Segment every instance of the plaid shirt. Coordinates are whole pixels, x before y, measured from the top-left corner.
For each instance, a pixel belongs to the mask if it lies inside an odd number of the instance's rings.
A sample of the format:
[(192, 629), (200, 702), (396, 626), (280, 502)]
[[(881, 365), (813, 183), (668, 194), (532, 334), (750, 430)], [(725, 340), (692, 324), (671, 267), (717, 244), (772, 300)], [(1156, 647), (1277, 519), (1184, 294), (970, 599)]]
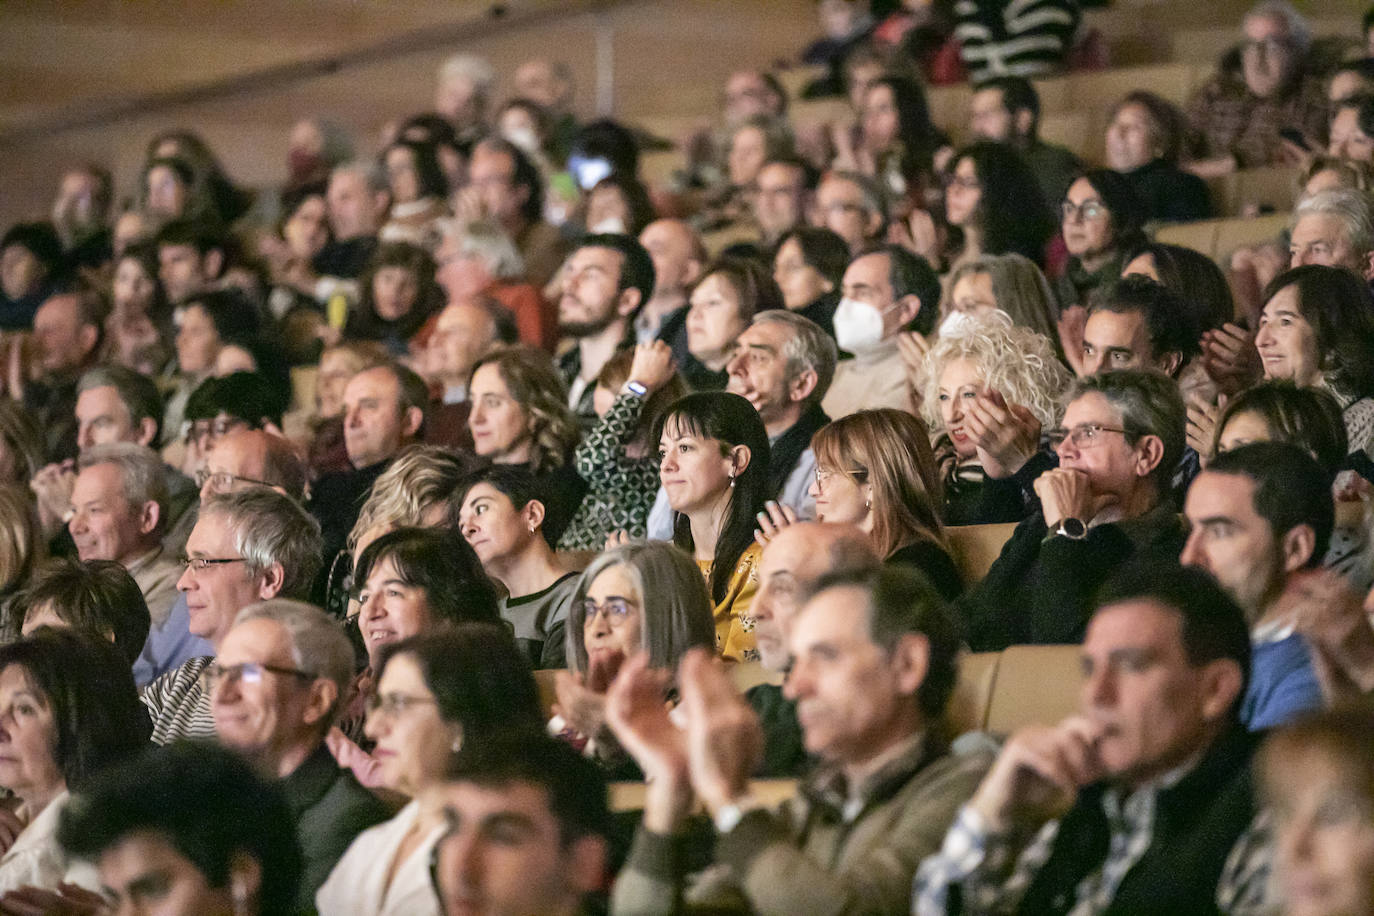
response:
[[(1038, 873), (1051, 856), (1061, 823), (1052, 819), (1033, 834), (994, 833), (976, 810), (966, 804), (959, 812), (938, 853), (923, 861), (914, 880), (913, 916), (943, 916), (950, 911), (950, 889), (957, 884), (963, 905), (956, 911), (971, 914), (1013, 914)], [(1180, 779), (1187, 770), (1181, 768), (1123, 798), (1120, 790), (1108, 789), (1101, 800), (1110, 828), (1109, 850), (1105, 861), (1077, 884), (1071, 916), (1095, 916), (1108, 910), (1124, 878), (1149, 848), (1153, 837), (1156, 805), (1160, 791)], [(1265, 913), (1268, 904), (1268, 879), (1271, 856), (1267, 818), (1260, 816), (1234, 846), (1218, 883), (1217, 902), (1222, 911), (1236, 915)]]
[(1187, 114), (1192, 128), (1200, 133), (1204, 142), (1203, 158), (1234, 155), (1240, 168), (1249, 168), (1282, 163), (1280, 129), (1296, 128), (1315, 140), (1324, 140), (1327, 129), (1328, 105), (1319, 79), (1301, 76), (1290, 90), (1262, 99), (1254, 95), (1240, 76), (1219, 74), (1200, 89), (1189, 102)]

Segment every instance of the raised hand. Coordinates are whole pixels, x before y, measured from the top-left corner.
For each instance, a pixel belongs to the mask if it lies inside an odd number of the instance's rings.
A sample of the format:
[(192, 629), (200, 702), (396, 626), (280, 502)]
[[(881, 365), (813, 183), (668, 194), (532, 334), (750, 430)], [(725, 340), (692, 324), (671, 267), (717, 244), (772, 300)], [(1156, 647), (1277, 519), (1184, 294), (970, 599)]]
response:
[(1032, 830), (1049, 820), (1063, 815), (1073, 803), (1080, 789), (1104, 776), (1096, 745), (1102, 736), (1101, 726), (1075, 714), (1054, 727), (1032, 726), (1019, 730), (1011, 736), (970, 802), (992, 831), (1003, 832), (1018, 828)]
[(986, 474), (993, 479), (1003, 479), (1016, 474), (1040, 448), (1041, 424), (1031, 411), (1022, 405), (1008, 404), (1000, 392), (990, 389), (977, 395), (974, 401), (965, 408), (964, 429), (978, 449), (979, 460)]
[(1287, 618), (1307, 643), (1316, 674), (1329, 703), (1361, 699), (1374, 690), (1374, 629), (1371, 625), (1369, 612), (1374, 606), (1374, 591), (1364, 598), (1351, 589), (1341, 573), (1328, 569), (1312, 569), (1290, 576), (1283, 592), (1276, 604), (1274, 613), (1277, 618)]
[(651, 392), (655, 391), (671, 380), (677, 369), (670, 347), (662, 341), (656, 340), (649, 343), (636, 345), (628, 379), (641, 384)]
[(1216, 423), (1227, 399), (1223, 393), (1215, 406), (1199, 399), (1190, 398), (1187, 407), (1186, 442), (1198, 455), (1204, 467), (1214, 456), (1212, 451), (1216, 432)]
[(1249, 387), (1262, 376), (1262, 368), (1254, 342), (1255, 334), (1238, 325), (1229, 323), (1219, 329), (1206, 331), (1202, 337), (1203, 369), (1223, 393), (1233, 395)]
[(644, 773), (648, 786), (646, 795), (645, 826), (661, 834), (674, 832), (690, 809), (692, 798), (685, 734), (670, 719), (664, 697), (671, 678), (670, 672), (650, 668), (647, 653), (638, 653), (624, 664), (607, 694), (605, 707), (606, 723), (622, 748), (631, 755)]
[(755, 539), (763, 548), (785, 527), (799, 521), (796, 513), (791, 507), (773, 500), (765, 502), (765, 509), (757, 514), (756, 521), (760, 524), (755, 533)]
[(722, 664), (704, 649), (696, 648), (686, 653), (679, 667), (679, 684), (687, 725), (687, 746), (692, 786), (699, 798), (713, 814), (720, 808), (747, 794), (748, 780), (762, 759), (763, 733), (756, 714), (735, 688)]

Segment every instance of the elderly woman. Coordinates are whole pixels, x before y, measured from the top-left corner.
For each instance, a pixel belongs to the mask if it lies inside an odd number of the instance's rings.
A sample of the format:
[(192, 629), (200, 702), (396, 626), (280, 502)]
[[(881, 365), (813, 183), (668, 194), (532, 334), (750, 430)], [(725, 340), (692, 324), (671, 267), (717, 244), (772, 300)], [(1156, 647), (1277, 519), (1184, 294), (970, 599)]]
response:
[[(1033, 477), (1043, 465), (1038, 458), (1042, 430), (1054, 428), (1060, 414), (1058, 401), (1071, 379), (1046, 336), (999, 321), (973, 321), (958, 334), (940, 338), (925, 357), (920, 372), (923, 414), (936, 436), (933, 446), (945, 497), (941, 514), (946, 524), (958, 525), (1021, 521), (1027, 514), (1026, 493)], [(994, 434), (1014, 424), (1018, 435), (992, 453), (981, 445), (1003, 439)]]
[(480, 301), (484, 296), (493, 299), (514, 314), (518, 335), (523, 342), (553, 353), (559, 339), (556, 309), (545, 302), (538, 289), (525, 281), (525, 264), (515, 243), (495, 220), (483, 219), (464, 223), (456, 220), (443, 220), (438, 223), (442, 240), (436, 255), (438, 266), (436, 279), (450, 301)]
[(1106, 157), (1109, 167), (1127, 180), (1143, 204), (1148, 221), (1188, 221), (1204, 219), (1212, 215), (1207, 184), (1200, 178), (1179, 168), (1184, 138), (1188, 128), (1184, 114), (1160, 96), (1146, 91), (1133, 91), (1114, 106), (1106, 133)]
[(70, 631), (42, 629), (26, 639), (0, 648), (0, 785), (13, 795), (5, 820), (19, 831), (0, 859), (0, 893), (29, 885), (51, 890), (74, 878), (90, 890), (100, 890), (90, 873), (71, 872), (56, 838), (59, 817), (72, 791), (79, 791), (104, 768), (127, 761), (146, 747), (151, 729), (147, 714), (138, 697), (127, 661), (110, 643)]
[(565, 668), (564, 628), (577, 575), (555, 552), (543, 534), (544, 504), (536, 480), (527, 468), (511, 465), (492, 465), (463, 480), (450, 503), (449, 516), (453, 527), (466, 539), (489, 576), (504, 587), (507, 595), (499, 601), (500, 616), (511, 626), (518, 643), (535, 669)]
[(366, 731), (376, 745), (380, 782), (386, 789), (412, 799), (395, 817), (358, 835), (315, 897), (319, 912), (344, 916), (424, 916), (440, 912), (430, 878), (430, 852), (448, 825), (440, 810), (421, 802), (425, 793), (443, 779), (451, 755), (467, 742), (481, 742), (497, 732), (535, 732), (543, 726), (538, 690), (524, 657), (504, 628), (487, 624), (466, 624), (450, 630), (406, 639), (388, 646), (380, 656), (377, 689), (370, 695)]
[(476, 455), (496, 464), (526, 465), (539, 480), (547, 496), (544, 529), (551, 542), (556, 543), (575, 515), (586, 492), (586, 484), (570, 464), (582, 431), (567, 405), (567, 393), (547, 354), (525, 346), (501, 347), (483, 357), (475, 364), (469, 385), (470, 412), (468, 418)]
[(549, 727), (588, 749), (614, 770), (624, 771), (627, 762), (605, 727), (604, 702), (607, 689), (625, 660), (641, 652), (647, 653), (650, 667), (672, 672), (689, 648), (711, 646), (714, 642), (711, 602), (699, 571), (687, 554), (663, 542), (632, 542), (603, 552), (582, 574), (574, 594), (567, 626), (568, 670), (557, 677), (558, 715)]

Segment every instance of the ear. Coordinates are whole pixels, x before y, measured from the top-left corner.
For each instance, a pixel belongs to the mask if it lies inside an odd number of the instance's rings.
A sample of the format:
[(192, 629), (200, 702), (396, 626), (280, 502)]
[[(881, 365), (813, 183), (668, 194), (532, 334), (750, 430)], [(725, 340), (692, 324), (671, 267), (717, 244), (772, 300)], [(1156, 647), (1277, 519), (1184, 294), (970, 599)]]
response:
[(212, 249), (203, 256), (202, 261), (202, 267), (204, 275), (208, 278), (218, 278), (223, 272), (225, 265), (225, 257), (224, 252), (218, 249)]
[(1203, 700), (1202, 711), (1205, 718), (1211, 722), (1226, 716), (1242, 693), (1243, 679), (1239, 665), (1233, 659), (1218, 659), (1206, 664), (1203, 674), (1202, 696)]
[(1285, 572), (1291, 573), (1304, 568), (1313, 556), (1315, 548), (1315, 531), (1309, 524), (1299, 524), (1284, 534), (1281, 540), (1281, 547)]
[(1181, 366), (1183, 361), (1182, 354), (1177, 351), (1170, 351), (1157, 361), (1157, 365), (1160, 371), (1171, 378), (1175, 377)]
[(1136, 447), (1138, 452), (1135, 472), (1138, 477), (1148, 477), (1158, 467), (1163, 457), (1163, 442), (1158, 436), (1146, 435), (1141, 438)]
[(338, 701), (340, 692), (338, 686), (334, 681), (323, 678), (318, 678), (312, 683), (308, 702), (303, 714), (303, 720), (306, 725), (313, 725), (322, 721), (332, 714)]
[(603, 837), (591, 835), (587, 835), (572, 841), (567, 848), (567, 867), (565, 872), (573, 889), (583, 896), (598, 890), (605, 886), (608, 855), (607, 844)]
[(155, 501), (149, 501), (143, 505), (139, 513), (138, 527), (141, 534), (150, 534), (156, 529), (160, 520), (160, 508)]
[(898, 689), (904, 695), (915, 695), (924, 681), (929, 667), (930, 642), (925, 635), (917, 633), (908, 633), (900, 637), (892, 653), (892, 664)]
[(424, 420), (424, 413), (422, 409), (418, 407), (411, 407), (406, 409), (402, 426), (403, 434), (408, 437), (412, 437), (417, 434)]
[(531, 499), (520, 512), (522, 518), (529, 527), (533, 530), (541, 526), (546, 516), (546, 508), (542, 501), (535, 499)]
[(788, 384), (788, 399), (793, 402), (802, 402), (815, 391), (818, 380), (816, 372), (812, 369), (808, 368), (793, 379)]
[(686, 262), (683, 283), (684, 287), (689, 286), (700, 278), (705, 265), (700, 261), (692, 257)]
[(875, 237), (882, 227), (884, 218), (882, 213), (877, 212), (870, 212), (865, 225), (865, 234), (866, 238), (871, 238)]
[(242, 851), (231, 854), (229, 865), (229, 887), (236, 912), (248, 912), (260, 896), (262, 881), (262, 866), (258, 860)]
[(1013, 116), (1013, 123), (1015, 134), (1020, 137), (1029, 137), (1033, 124), (1033, 116), (1029, 109), (1022, 108), (1017, 110)]
[(897, 301), (896, 313), (898, 317), (899, 325), (904, 328), (917, 317), (921, 310), (922, 304), (919, 298), (913, 294), (908, 294)]
[(139, 423), (135, 441), (140, 445), (147, 446), (151, 446), (157, 432), (157, 423), (153, 418), (145, 417)]
[(616, 307), (616, 314), (621, 317), (626, 317), (633, 314), (639, 307), (641, 303), (641, 293), (637, 288), (628, 287), (619, 294)]
[(259, 600), (266, 600), (276, 597), (281, 591), (284, 585), (284, 569), (280, 563), (275, 563), (263, 572), (258, 588), (258, 594)]
[(746, 445), (737, 445), (730, 449), (729, 456), (732, 468), (737, 476), (743, 473), (749, 467), (752, 456), (750, 448)]
[(80, 346), (83, 353), (87, 353), (94, 349), (99, 339), (99, 329), (91, 325), (82, 325), (78, 332), (78, 337)]

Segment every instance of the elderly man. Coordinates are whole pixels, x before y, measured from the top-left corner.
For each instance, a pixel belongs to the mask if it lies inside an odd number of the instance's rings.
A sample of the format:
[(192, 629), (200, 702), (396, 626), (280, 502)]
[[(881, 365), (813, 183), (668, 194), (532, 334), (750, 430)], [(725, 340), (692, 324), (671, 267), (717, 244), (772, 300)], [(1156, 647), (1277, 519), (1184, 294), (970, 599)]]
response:
[(940, 280), (927, 262), (900, 245), (886, 245), (855, 257), (846, 270), (842, 282), (843, 296), (834, 315), (835, 337), (840, 349), (852, 353), (854, 358), (840, 363), (821, 407), (834, 420), (864, 409), (890, 407), (917, 414), (916, 402), (906, 379), (905, 365), (899, 347), (899, 338), (911, 329), (924, 334), (933, 329), (940, 297)]
[(1370, 281), (1374, 281), (1374, 209), (1364, 193), (1351, 189), (1331, 189), (1302, 199), (1295, 208), (1290, 236), (1290, 251), (1293, 267), (1315, 264), (1349, 269)]
[(438, 69), (433, 109), (452, 124), (460, 141), (469, 144), (486, 132), (491, 100), (495, 89), (496, 77), (491, 64), (483, 57), (467, 53), (450, 56)]
[(1159, 373), (1122, 369), (1078, 380), (1069, 392), (1061, 429), (1049, 433), (1059, 458), (1059, 467), (1042, 473), (1033, 484), (1041, 509), (1019, 524), (982, 582), (960, 600), (970, 647), (976, 651), (997, 650), (1020, 643), (1064, 643), (1081, 641), (1096, 590), (1121, 563), (1133, 557), (1173, 566), (1184, 536), (1168, 496), (1171, 476), (1184, 452), (1184, 407), (1176, 383)]
[(218, 657), (205, 670), (214, 724), (220, 743), (245, 755), (265, 779), (278, 781), (294, 818), (304, 866), (297, 902), (300, 912), (310, 911), (317, 890), (357, 834), (391, 816), (386, 806), (337, 764), (323, 741), (352, 681), (354, 656), (351, 644), (336, 621), (311, 605), (275, 598), (242, 609), (223, 640)]
[(808, 220), (810, 225), (831, 230), (841, 237), (850, 248), (851, 255), (856, 255), (880, 241), (887, 228), (886, 205), (881, 189), (873, 180), (859, 173), (846, 171), (835, 171), (825, 175), (818, 186)]
[(1286, 157), (1280, 131), (1293, 128), (1314, 139), (1325, 135), (1327, 106), (1320, 75), (1309, 72), (1306, 58), (1312, 38), (1307, 23), (1286, 0), (1263, 0), (1249, 10), (1242, 24), (1241, 73), (1222, 71), (1195, 93), (1186, 110), (1189, 120), (1205, 141), (1202, 157), (1190, 165), (1190, 170), (1207, 179), (1235, 170), (1282, 163)]
[(752, 191), (752, 209), (754, 222), (759, 231), (761, 244), (770, 251), (786, 233), (805, 224), (805, 219), (817, 181), (815, 170), (804, 160), (797, 157), (768, 159), (758, 171)]
[(793, 620), (790, 645), (794, 659), (784, 692), (797, 706), (806, 749), (821, 759), (821, 767), (794, 799), (776, 814), (751, 795), (748, 780), (764, 740), (756, 718), (720, 668), (699, 649), (685, 657), (679, 677), (686, 733), (671, 727), (661, 700), (660, 678), (647, 670), (642, 657), (626, 663), (606, 703), (611, 728), (649, 778), (643, 823), (614, 891), (615, 912), (683, 913), (682, 824), (696, 796), (713, 818), (717, 834), (714, 864), (685, 894), (690, 905), (714, 912), (825, 913), (907, 911), (912, 878), (921, 859), (934, 852), (954, 814), (987, 769), (984, 754), (947, 755), (938, 725), (956, 678), (957, 623), (927, 580), (911, 569), (893, 568), (827, 577)]
[[(432, 874), (443, 914), (473, 912), (569, 916), (601, 910), (585, 906), (589, 898), (604, 888), (613, 826), (604, 778), (596, 764), (561, 741), (547, 736), (513, 734), (466, 745), (452, 763), (449, 776), (431, 796), (447, 829), (435, 845)], [(520, 839), (516, 843), (507, 839), (512, 832)]]
[[(1242, 883), (1257, 865), (1248, 831), (1254, 812), (1248, 765), (1254, 743), (1237, 719), (1250, 665), (1250, 646), (1243, 614), (1206, 574), (1192, 570), (1146, 567), (1113, 583), (1093, 615), (1083, 645), (1080, 711), (1054, 726), (1029, 726), (1013, 734), (973, 798), (962, 808), (939, 853), (923, 862), (916, 879), (915, 913), (922, 916), (952, 913), (1205, 913), (1250, 911), (1265, 882)], [(1226, 860), (1239, 847), (1231, 867)]]
[[(326, 192), (327, 213), (333, 237), (316, 256), (313, 263), (314, 269), (326, 279), (336, 279), (354, 280), (361, 275), (377, 246), (377, 235), (390, 203), (390, 192), (384, 176), (374, 164), (357, 161), (339, 165), (331, 173)], [(316, 298), (327, 299), (330, 288), (318, 288)]]
[[(1281, 725), (1324, 704), (1324, 692), (1314, 662), (1332, 658), (1328, 652), (1313, 652), (1312, 642), (1322, 643), (1325, 625), (1341, 623), (1330, 618), (1348, 610), (1333, 601), (1320, 616), (1295, 614), (1295, 593), (1300, 592), (1303, 580), (1322, 577), (1316, 571), (1326, 552), (1335, 518), (1329, 478), (1309, 452), (1287, 443), (1254, 443), (1219, 455), (1190, 485), (1185, 505), (1190, 531), (1180, 562), (1208, 571), (1243, 610), (1252, 633), (1252, 666), (1249, 686), (1241, 708), (1241, 720), (1254, 731)], [(1362, 609), (1353, 611), (1356, 637), (1362, 629), (1364, 647), (1374, 646), (1374, 638)]]
[[(785, 673), (792, 664), (788, 646), (794, 618), (824, 576), (876, 569), (880, 564), (866, 535), (851, 526), (802, 522), (784, 527), (766, 544), (758, 568), (758, 589), (751, 607), (755, 622), (755, 635), (762, 665), (773, 672)], [(758, 716), (764, 734), (763, 759), (755, 775), (766, 778), (799, 777), (809, 766), (794, 702), (784, 696), (782, 687), (764, 682), (745, 691), (745, 698)]]
[(679, 365), (685, 364), (688, 356), (685, 325), (688, 306), (687, 290), (700, 276), (708, 260), (708, 254), (699, 234), (687, 222), (677, 219), (660, 219), (651, 223), (640, 232), (639, 241), (652, 260), (654, 271), (654, 282), (652, 294), (641, 308), (635, 322), (636, 342), (647, 343), (658, 337), (669, 344)]
[(1082, 356), (1078, 374), (1086, 377), (1100, 372), (1121, 369), (1154, 369), (1176, 379), (1188, 361), (1200, 354), (1198, 324), (1179, 296), (1160, 283), (1140, 275), (1128, 275), (1097, 293), (1090, 302), (1083, 333)]
[(634, 320), (641, 306), (651, 298), (655, 285), (654, 263), (640, 242), (631, 237), (619, 234), (594, 234), (585, 237), (568, 260), (563, 276), (563, 292), (559, 304), (559, 321), (564, 333), (577, 343), (557, 359), (558, 370), (569, 390), (569, 405), (582, 422), (593, 425), (598, 419), (593, 404), (595, 381), (605, 364), (620, 349), (634, 343)]
[[(321, 544), (318, 525), (295, 501), (269, 488), (257, 487), (237, 493), (214, 496), (201, 507), (200, 516), (188, 542), (185, 569), (176, 587), (186, 595), (190, 633), (208, 641), (216, 654), (240, 610), (250, 604), (276, 597), (296, 597), (305, 594), (320, 564)], [(205, 692), (201, 675), (214, 659), (199, 655), (148, 684), (142, 696), (153, 721), (153, 741), (162, 745), (181, 738), (212, 738), (215, 734), (209, 695)]]
[(468, 172), (468, 184), (459, 193), (454, 209), (460, 218), (469, 220), (488, 218), (496, 220), (515, 242), (525, 266), (525, 279), (541, 290), (560, 268), (568, 249), (560, 231), (543, 220), (544, 193), (542, 179), (533, 161), (515, 145), (499, 137), (487, 137), (474, 146)]
[(1044, 142), (1038, 133), (1041, 109), (1039, 96), (1031, 82), (1023, 76), (998, 76), (979, 83), (974, 89), (969, 108), (969, 124), (976, 137), (1012, 145), (1019, 151), (1033, 172), (1045, 200), (1052, 208), (1057, 208), (1066, 195), (1068, 188), (1082, 167), (1078, 158), (1066, 148)]
[(37, 348), (37, 363), (42, 375), (35, 381), (12, 380), (9, 395), (20, 402), (38, 423), (42, 433), (43, 456), (50, 462), (60, 462), (76, 457), (78, 431), (74, 416), (78, 382), (82, 372), (95, 362), (103, 334), (102, 330), (107, 308), (100, 295), (93, 289), (80, 287), (70, 291), (58, 292), (42, 303), (33, 318), (33, 335)]
[(100, 560), (119, 562), (135, 580), (144, 597), (153, 625), (159, 626), (166, 622), (177, 595), (176, 583), (181, 571), (176, 559), (165, 552), (160, 540), (168, 497), (163, 478), (163, 463), (148, 447), (130, 443), (115, 443), (91, 446), (82, 453), (72, 493), (70, 517), (67, 526), (81, 561)]

